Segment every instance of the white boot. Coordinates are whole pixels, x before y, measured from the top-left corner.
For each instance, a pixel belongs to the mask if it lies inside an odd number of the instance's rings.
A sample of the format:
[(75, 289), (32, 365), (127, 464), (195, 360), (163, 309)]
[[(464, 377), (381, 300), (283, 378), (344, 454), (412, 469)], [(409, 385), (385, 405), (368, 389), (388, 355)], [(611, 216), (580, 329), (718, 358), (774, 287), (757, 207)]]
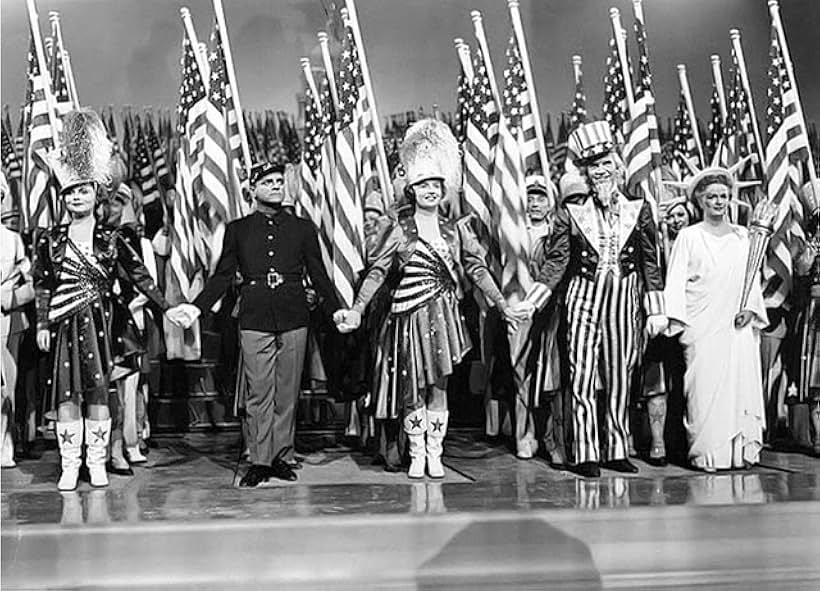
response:
[(76, 489), (78, 480), (79, 470), (82, 463), (81, 458), (81, 450), (83, 439), (83, 426), (81, 420), (64, 422), (58, 421), (55, 428), (61, 459), (61, 475), (57, 485), (59, 491), (71, 491)]
[(425, 441), (426, 419), (426, 409), (422, 408), (412, 412), (404, 418), (404, 428), (408, 436), (409, 452), (411, 459), (411, 463), (407, 473), (410, 478), (419, 479), (424, 477), (425, 469)]
[(127, 462), (130, 464), (146, 463), (147, 459), (142, 453), (138, 445), (126, 447), (125, 451), (127, 458)]
[(427, 410), (427, 447), (426, 451), (427, 459), (427, 468), (429, 476), (433, 478), (442, 478), (446, 475), (441, 461), (441, 457), (443, 452), (443, 440), (446, 434), (448, 421), (449, 411), (433, 411)]
[(109, 485), (106, 469), (106, 461), (111, 428), (111, 419), (99, 420), (85, 419), (85, 437), (87, 449), (86, 454), (86, 464), (89, 470), (90, 482), (93, 487), (103, 487)]

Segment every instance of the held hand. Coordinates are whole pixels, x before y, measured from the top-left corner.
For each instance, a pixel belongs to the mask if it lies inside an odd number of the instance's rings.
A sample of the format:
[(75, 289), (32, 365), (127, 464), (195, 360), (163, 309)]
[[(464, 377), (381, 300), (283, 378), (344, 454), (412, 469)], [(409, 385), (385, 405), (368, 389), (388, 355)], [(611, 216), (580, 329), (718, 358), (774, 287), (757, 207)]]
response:
[(658, 314), (647, 317), (646, 328), (649, 338), (653, 338), (663, 333), (668, 328), (669, 322), (668, 318), (665, 315)]
[(307, 305), (309, 310), (315, 310), (318, 305), (319, 301), (318, 295), (315, 289), (311, 288), (305, 288), (305, 296)]
[(334, 323), (338, 326), (343, 323), (346, 316), (349, 310), (343, 309), (339, 309), (334, 313), (332, 318)]
[(361, 313), (355, 310), (346, 310), (343, 321), (336, 326), (340, 333), (344, 334), (352, 332), (359, 328), (361, 324)]
[(739, 330), (745, 328), (752, 320), (754, 315), (752, 311), (747, 310), (743, 310), (735, 316), (734, 323), (735, 328)]
[(47, 353), (50, 349), (51, 339), (51, 334), (49, 329), (39, 329), (36, 335), (36, 339), (37, 345), (40, 350)]
[(185, 329), (190, 328), (200, 315), (200, 310), (195, 305), (184, 303), (176, 306), (166, 311), (165, 316), (175, 325)]

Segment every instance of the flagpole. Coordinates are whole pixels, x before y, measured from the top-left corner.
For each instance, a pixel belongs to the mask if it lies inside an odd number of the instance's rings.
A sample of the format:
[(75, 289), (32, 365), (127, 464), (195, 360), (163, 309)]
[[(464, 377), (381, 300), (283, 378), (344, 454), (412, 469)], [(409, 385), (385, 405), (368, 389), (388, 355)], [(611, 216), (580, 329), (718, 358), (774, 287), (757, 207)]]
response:
[(751, 121), (753, 134), (757, 144), (759, 161), (761, 170), (765, 169), (765, 160), (764, 145), (762, 141), (755, 110), (743, 52), (741, 42), (741, 32), (737, 29), (730, 29), (730, 35), (731, 43), (737, 57), (739, 71), (741, 76), (741, 81), (748, 100), (749, 113)]
[(690, 125), (698, 152), (699, 162), (699, 167), (702, 168), (705, 166), (705, 161), (703, 149), (697, 123), (690, 88), (688, 81), (687, 70), (685, 64), (678, 64), (677, 67), (680, 85), (684, 98), (690, 121)]
[(213, 5), (216, 18), (222, 40), (222, 44), (227, 68), (228, 81), (232, 91), (232, 98), (234, 103), (243, 157), (246, 168), (245, 172), (249, 177), (252, 164), (247, 133), (245, 126), (244, 116), (239, 96), (238, 86), (226, 22), (222, 0), (213, 0)]
[(317, 35), (319, 42), (324, 66), (329, 85), (329, 87), (334, 109), (338, 111), (339, 105), (338, 90), (336, 85), (335, 74), (332, 60), (329, 49), (329, 41), (327, 33), (321, 30)]
[(576, 86), (581, 82), (582, 78), (582, 56), (576, 54), (572, 56), (571, 60), (572, 62), (574, 79), (574, 83)]
[(313, 98), (313, 102), (317, 112), (321, 113), (322, 110), (318, 92), (313, 75), (310, 60), (309, 58), (303, 56), (300, 61), (305, 78)]
[(469, 47), (461, 38), (455, 38), (454, 43), (459, 60), (468, 82), (472, 84), (474, 73), (472, 68), (472, 64), (470, 60)]
[(613, 7), (610, 10), (610, 18), (613, 29), (613, 35), (617, 48), (625, 87), (627, 103), (630, 114), (630, 119), (634, 104), (634, 95), (629, 67), (626, 52), (626, 39), (625, 41), (626, 32), (622, 26), (619, 9)]
[(42, 39), (39, 27), (39, 23), (35, 0), (26, 0), (31, 34), (34, 40), (36, 56), (38, 63), (41, 75), (44, 81), (44, 93), (47, 105), (49, 123), (53, 142), (55, 148), (59, 148), (59, 136), (55, 114), (56, 105), (54, 99), (52, 85), (47, 65), (45, 61)]
[(67, 63), (68, 60), (67, 53), (62, 35), (59, 12), (57, 11), (49, 11), (49, 18), (52, 28), (52, 34), (61, 53), (59, 57), (63, 60), (69, 95), (73, 108), (79, 108), (79, 103), (76, 96), (76, 85), (73, 77), (73, 73)]
[[(799, 96), (797, 81), (794, 73), (794, 69), (786, 39), (785, 32), (780, 15), (780, 10), (778, 0), (769, 0), (768, 5), (772, 21), (777, 33), (780, 44), (782, 54), (788, 74), (792, 84), (796, 99), (796, 107), (799, 123), (807, 139), (809, 137), (801, 102)], [(815, 194), (815, 201), (820, 203), (820, 196), (818, 196), (816, 187), (818, 178), (812, 154), (811, 148), (809, 145), (808, 154), (808, 166), (812, 189)]]
[(717, 92), (722, 122), (724, 125), (728, 115), (725, 96), (725, 92), (722, 75), (720, 55), (712, 55), (711, 58), (713, 85), (714, 84)]
[(500, 97), (493, 69), (488, 46), (483, 25), (482, 16), (480, 11), (475, 10), (471, 12), (471, 17), (474, 24), (474, 31), (484, 60), (493, 97), (498, 109), (501, 109), (501, 104)]
[(389, 168), (386, 156), (381, 126), (381, 122), (377, 111), (375, 95), (373, 91), (371, 79), (361, 32), (354, 0), (345, 0), (346, 7), (348, 12), (348, 21), (351, 27), (356, 45), (357, 45), (363, 78), (366, 90), (368, 94), (370, 111), (373, 124), (377, 150), (377, 159), (383, 199), (385, 204), (388, 205), (394, 202), (393, 186), (390, 180)]
[(193, 53), (196, 61), (199, 68), (201, 77), (206, 90), (207, 91), (210, 81), (207, 72), (207, 66), (204, 62), (200, 50), (199, 45), (191, 17), (190, 10), (185, 6), (180, 9), (180, 15), (183, 22), (186, 33), (191, 44)]
[(534, 78), (532, 74), (531, 67), (519, 5), (519, 0), (508, 0), (508, 5), (522, 61), (525, 79), (527, 83), (534, 120), (536, 136), (540, 160), (542, 164), (542, 168), (541, 173), (546, 176), (547, 172), (550, 168), (550, 164), (546, 147), (537, 99), (535, 87)]

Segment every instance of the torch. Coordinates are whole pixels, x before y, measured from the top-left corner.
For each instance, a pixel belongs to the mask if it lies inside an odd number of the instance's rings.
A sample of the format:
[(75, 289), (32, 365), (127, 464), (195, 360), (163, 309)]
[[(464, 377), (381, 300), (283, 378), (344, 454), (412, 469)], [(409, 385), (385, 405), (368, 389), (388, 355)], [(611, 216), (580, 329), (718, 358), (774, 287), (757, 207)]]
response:
[(777, 205), (770, 200), (763, 200), (755, 207), (750, 227), (750, 245), (745, 272), (743, 288), (739, 312), (746, 308), (753, 284), (759, 280), (758, 274), (774, 227), (774, 223), (779, 209)]

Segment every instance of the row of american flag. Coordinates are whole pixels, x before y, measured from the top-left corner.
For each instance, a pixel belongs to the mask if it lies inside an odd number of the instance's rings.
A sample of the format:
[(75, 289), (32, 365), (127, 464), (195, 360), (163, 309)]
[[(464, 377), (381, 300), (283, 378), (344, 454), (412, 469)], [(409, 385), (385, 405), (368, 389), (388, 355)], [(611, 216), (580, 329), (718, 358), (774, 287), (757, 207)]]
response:
[[(146, 203), (162, 203), (163, 223), (170, 239), (168, 294), (179, 299), (192, 299), (218, 258), (224, 224), (251, 211), (245, 188), (251, 163), (261, 160), (298, 162), (298, 210), (316, 224), (326, 265), (344, 302), (351, 303), (359, 272), (365, 267), (363, 204), (368, 193), (378, 188), (386, 208), (394, 204), (393, 182), (401, 133), (417, 114), (391, 118), (381, 130), (354, 3), (348, 0), (342, 12), (341, 52), (331, 57), (326, 34), (319, 35), (323, 63), (301, 62), (305, 85), (304, 120), (299, 123), (284, 112), (252, 113), (241, 109), (221, 0), (213, 0), (216, 17), (207, 44), (198, 41), (189, 12), (184, 8), (179, 98), (176, 113), (159, 109), (142, 112), (108, 109), (102, 117), (126, 164), (128, 179)], [(665, 162), (681, 178), (713, 162), (727, 167), (750, 155), (744, 176), (763, 180), (762, 190), (744, 196), (752, 203), (769, 198), (780, 210), (763, 272), (767, 302), (773, 308), (786, 302), (791, 283), (791, 257), (801, 247), (811, 207), (800, 198), (799, 188), (811, 175), (813, 151), (818, 149), (817, 130), (805, 126), (780, 18), (773, 11), (765, 126), (759, 130), (738, 33), (732, 33), (729, 76), (724, 86), (719, 61), (713, 56), (713, 85), (707, 126), (696, 118), (684, 70), (681, 74), (681, 99), (675, 118), (664, 130), (656, 113), (646, 23), (640, 1), (634, 3), (634, 27), (637, 61), (634, 68), (618, 10), (611, 11), (612, 34), (603, 77), (604, 98), (601, 113), (621, 145), (632, 193), (654, 200), (659, 191), (660, 169)], [(480, 14), (472, 13), (476, 36), (474, 45), (456, 39), (459, 64), (456, 105), (452, 117), (434, 108), (432, 115), (450, 122), (463, 151), (463, 175), (457, 210), (473, 215), (474, 225), (488, 247), (490, 263), (508, 297), (522, 297), (530, 287), (524, 178), (529, 171), (545, 171), (555, 179), (572, 168), (565, 138), (578, 125), (589, 119), (580, 59), (575, 59), (575, 86), (571, 112), (561, 116), (555, 140), (549, 116), (542, 125), (517, 1), (510, 0), (510, 35), (497, 84)], [(27, 0), (32, 19), (26, 99), (16, 135), (7, 110), (3, 119), (3, 170), (12, 185), (17, 185), (26, 228), (47, 227), (61, 217), (45, 155), (58, 144), (60, 114), (80, 104), (69, 57), (60, 32), (59, 15), (50, 14), (51, 36), (42, 41), (34, 0)]]

